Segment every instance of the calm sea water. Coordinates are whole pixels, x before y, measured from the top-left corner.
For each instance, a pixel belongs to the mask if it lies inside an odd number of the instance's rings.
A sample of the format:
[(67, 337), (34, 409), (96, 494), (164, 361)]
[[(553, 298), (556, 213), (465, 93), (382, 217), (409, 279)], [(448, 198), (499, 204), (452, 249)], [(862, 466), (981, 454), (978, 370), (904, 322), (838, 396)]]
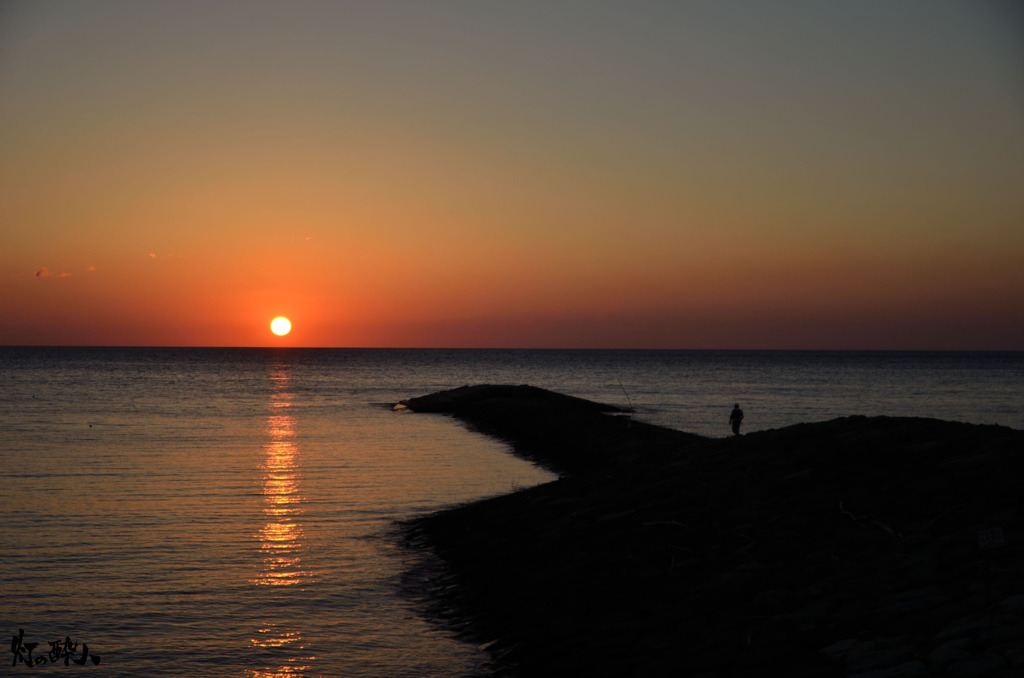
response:
[(644, 420), (710, 436), (725, 436), (732, 403), (743, 405), (747, 432), (850, 414), (923, 416), (1024, 428), (1024, 353), (911, 353), (785, 352), (0, 348), (0, 482), (0, 545), (0, 630), (39, 644), (33, 656), (47, 655), (51, 641), (70, 639), (102, 658), (100, 666), (46, 666), (46, 673), (73, 671), (108, 676), (469, 676), (486, 662), (483, 651), (453, 639), (445, 628), (421, 617), (399, 589), (413, 558), (395, 543), (393, 521), (549, 480), (552, 476), (508, 455), (503, 445), (466, 430), (445, 417), (393, 412), (385, 405), (412, 396), (471, 383), (527, 383), (632, 408)]

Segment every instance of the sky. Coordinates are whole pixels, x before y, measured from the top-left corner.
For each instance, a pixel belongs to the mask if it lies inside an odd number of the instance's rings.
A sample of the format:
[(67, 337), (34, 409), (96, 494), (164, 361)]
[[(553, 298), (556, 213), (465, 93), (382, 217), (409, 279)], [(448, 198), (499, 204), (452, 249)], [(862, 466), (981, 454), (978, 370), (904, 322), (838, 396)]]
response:
[[(557, 1), (131, 0), (0, 0), (0, 345), (27, 345), (1024, 350), (1024, 6), (1010, 0)], [(292, 319), (292, 333), (276, 338), (268, 326), (278, 314)]]

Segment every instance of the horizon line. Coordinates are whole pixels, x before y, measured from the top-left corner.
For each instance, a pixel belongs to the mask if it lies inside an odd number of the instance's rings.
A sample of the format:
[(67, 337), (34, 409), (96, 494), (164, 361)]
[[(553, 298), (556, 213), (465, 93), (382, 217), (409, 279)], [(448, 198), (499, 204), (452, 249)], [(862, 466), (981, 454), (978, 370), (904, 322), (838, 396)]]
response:
[(0, 344), (0, 349), (221, 349), (244, 350), (382, 350), (387, 351), (410, 350), (464, 351), (624, 351), (671, 352), (675, 351), (696, 352), (808, 352), (879, 353), (1024, 353), (1024, 349), (989, 349), (937, 348), (717, 348), (699, 347), (695, 348), (673, 347), (578, 347), (454, 346), (324, 346), (222, 345), (153, 345), (131, 344)]

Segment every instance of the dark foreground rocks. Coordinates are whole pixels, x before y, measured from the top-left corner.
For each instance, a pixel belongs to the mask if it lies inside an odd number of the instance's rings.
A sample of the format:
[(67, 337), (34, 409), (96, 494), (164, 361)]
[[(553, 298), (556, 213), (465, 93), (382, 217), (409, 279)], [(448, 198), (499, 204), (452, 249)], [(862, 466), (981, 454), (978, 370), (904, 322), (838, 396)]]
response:
[(1024, 472), (1024, 431), (923, 419), (850, 417), (724, 439), (709, 439), (637, 423), (610, 408), (529, 387), (471, 387), (405, 403), (412, 410), (452, 413), (474, 428), (511, 441), (516, 452), (563, 473), (556, 482), (424, 517), (405, 526), (409, 543), (434, 550), (445, 569), (426, 583), (429, 612), (456, 625), (467, 639), (489, 647), (499, 675), (532, 676), (1024, 676), (1024, 535), (1021, 482)]

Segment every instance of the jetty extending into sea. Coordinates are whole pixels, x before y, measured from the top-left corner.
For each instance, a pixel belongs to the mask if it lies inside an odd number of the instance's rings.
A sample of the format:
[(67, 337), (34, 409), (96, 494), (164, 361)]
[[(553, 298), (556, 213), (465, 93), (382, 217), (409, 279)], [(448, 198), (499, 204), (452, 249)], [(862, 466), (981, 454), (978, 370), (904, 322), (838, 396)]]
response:
[(620, 409), (528, 386), (467, 386), (403, 402), (413, 412), (447, 414), (478, 431), (509, 441), (514, 452), (560, 474), (554, 482), (432, 514), (403, 525), (408, 544), (435, 552), (443, 566), (423, 583), (428, 613), (455, 626), (463, 637), (490, 650), (496, 675), (531, 676), (910, 676), (1024, 676), (1024, 534), (1021, 481), (1024, 476), (1024, 431), (917, 418), (854, 416), (715, 440), (641, 423)]

